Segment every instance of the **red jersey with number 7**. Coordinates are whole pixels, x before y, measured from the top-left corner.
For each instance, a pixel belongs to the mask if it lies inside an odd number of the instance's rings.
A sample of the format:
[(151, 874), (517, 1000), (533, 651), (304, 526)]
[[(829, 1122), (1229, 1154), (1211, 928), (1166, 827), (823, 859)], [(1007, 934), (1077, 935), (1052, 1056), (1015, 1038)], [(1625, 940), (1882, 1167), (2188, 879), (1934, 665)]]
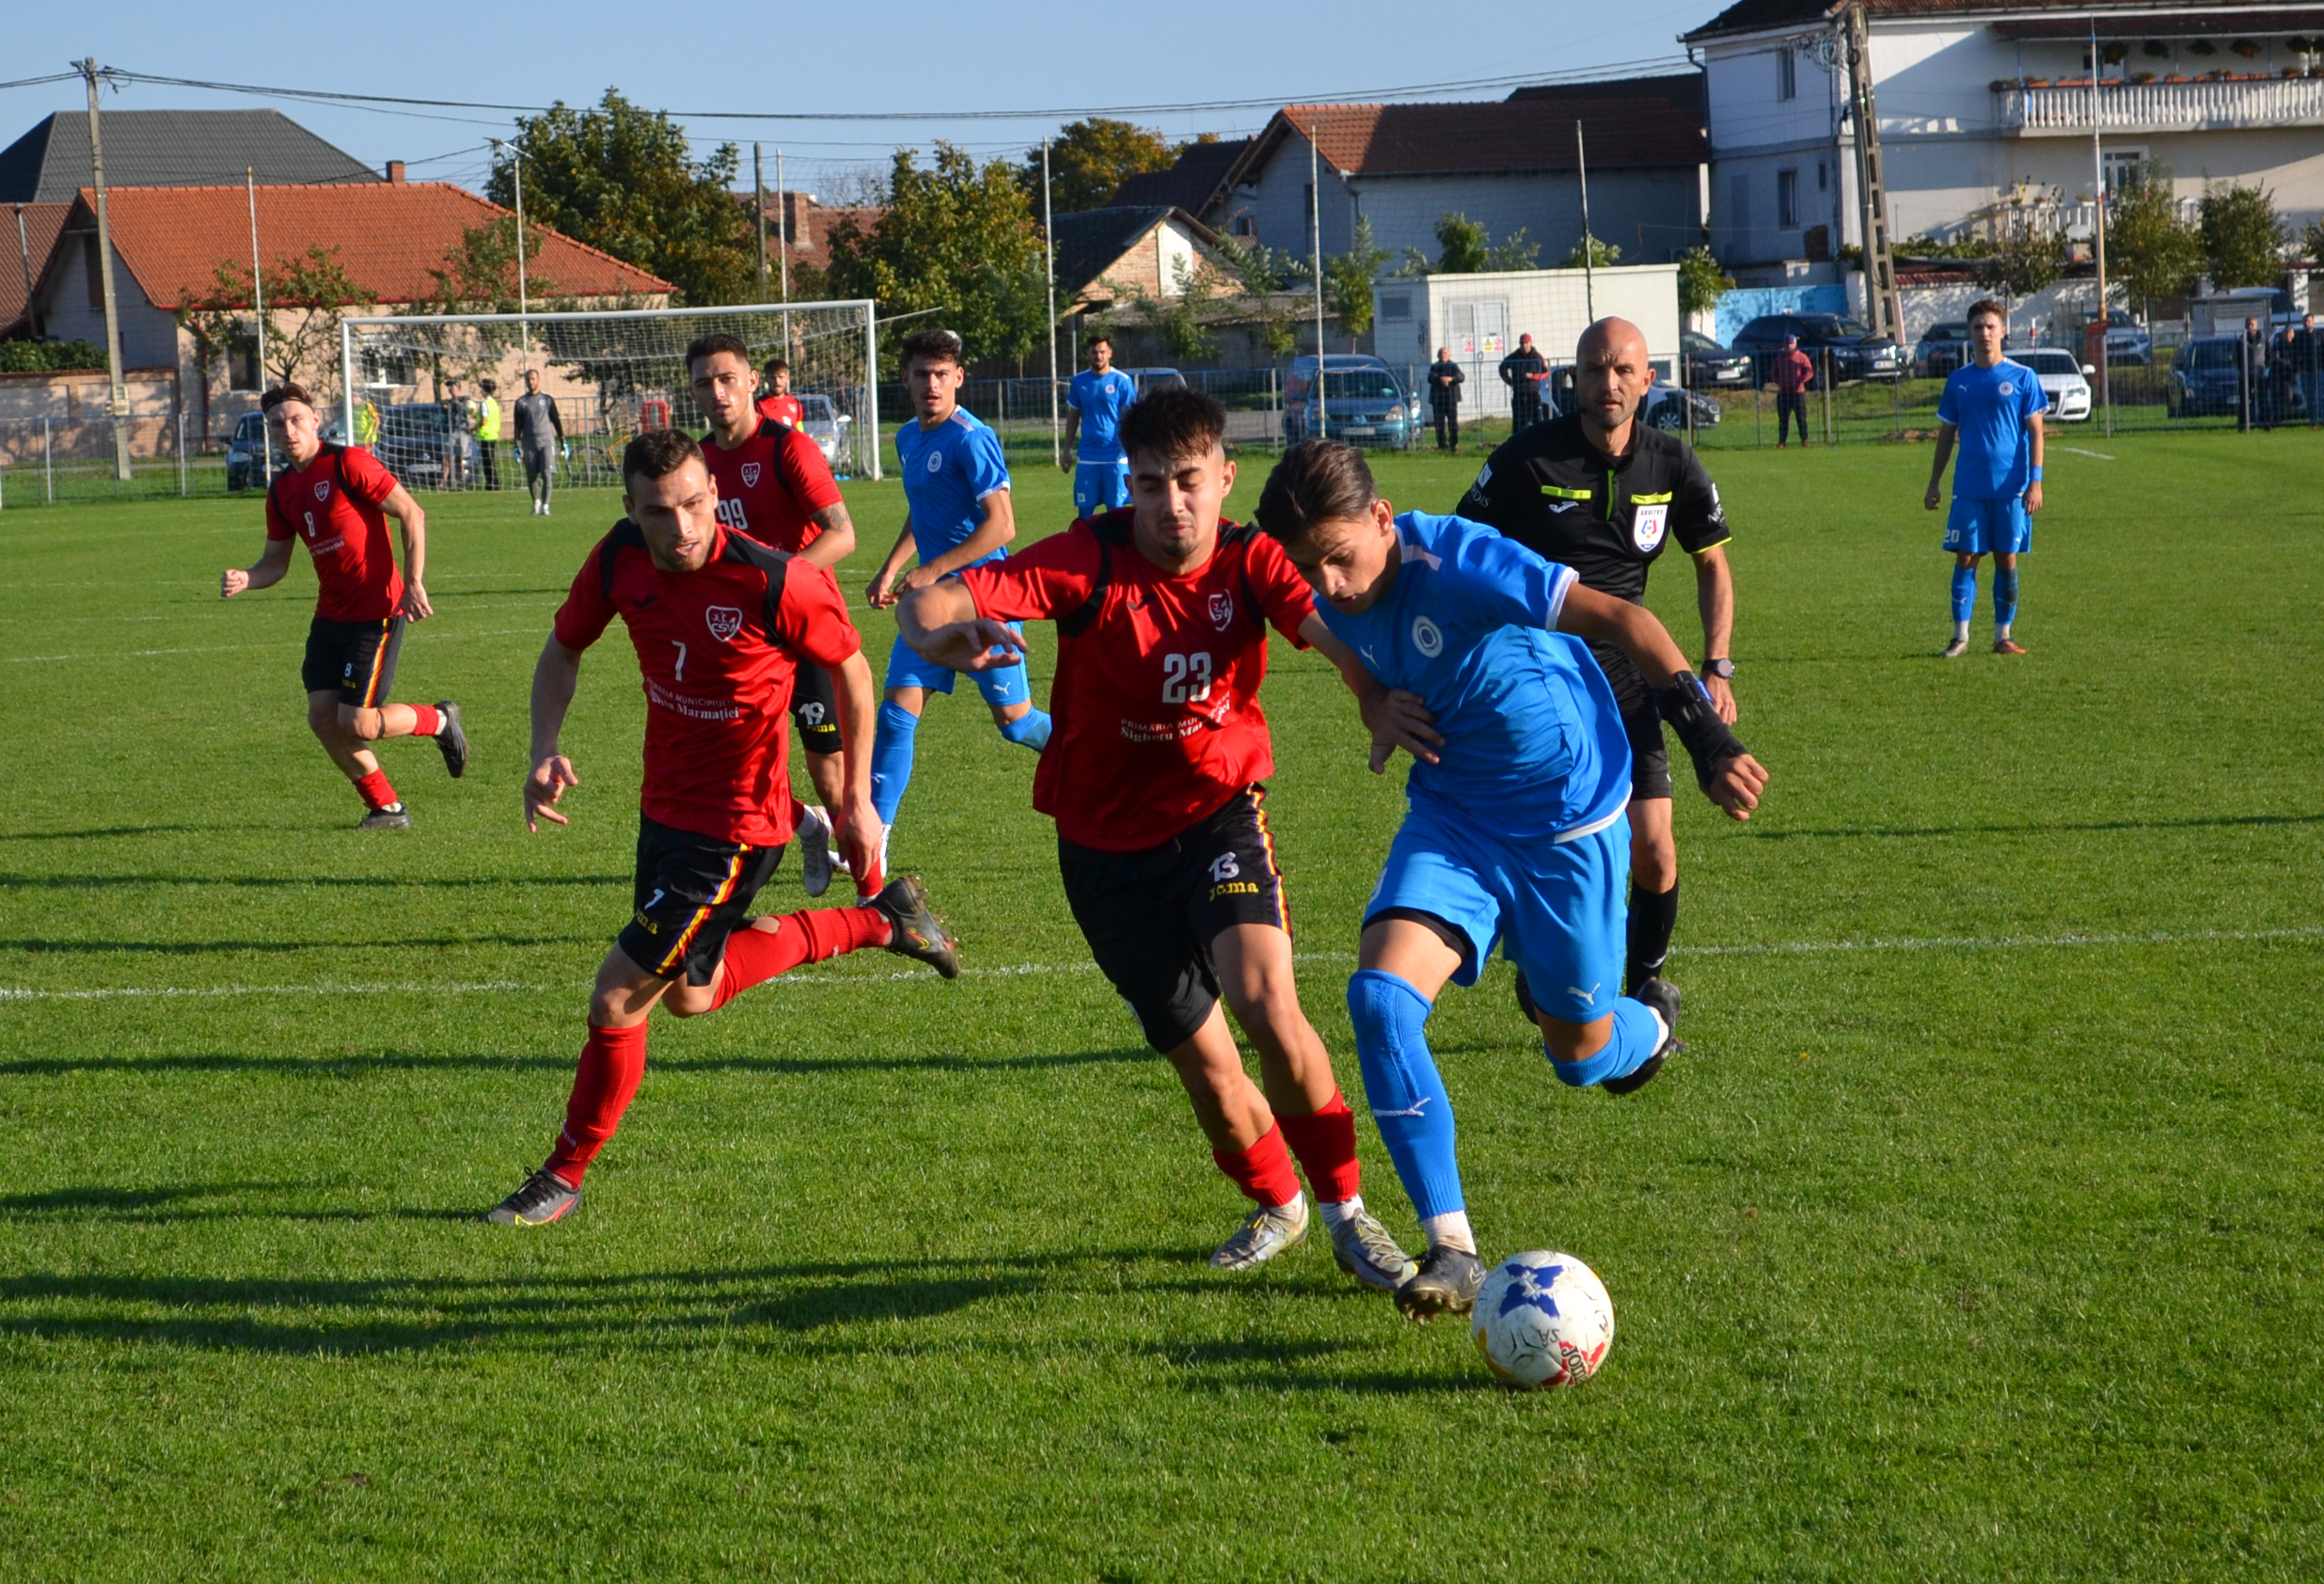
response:
[(702, 436), (702, 450), (719, 496), (718, 519), (727, 527), (772, 547), (795, 553), (812, 544), (823, 532), (813, 515), (842, 502), (842, 494), (817, 445), (801, 432), (764, 419), (754, 434), (739, 447), (726, 451), (713, 434)]
[(369, 623), (393, 616), (404, 592), (381, 505), (399, 486), (396, 478), (367, 450), (325, 444), (305, 467), (280, 473), (268, 489), (265, 534), (271, 542), (298, 538), (308, 546), (318, 578), (317, 616), (331, 621)]
[(696, 572), (667, 572), (656, 566), (637, 526), (624, 519), (589, 554), (555, 620), (555, 641), (577, 654), (594, 643), (616, 614), (623, 619), (637, 652), (647, 705), (641, 808), (647, 817), (679, 830), (756, 847), (781, 847), (792, 836), (786, 760), (789, 706), (798, 657), (829, 669), (841, 665), (862, 646), (830, 572), (720, 529), (707, 562)]
[(1218, 547), (1203, 567), (1173, 578), (1134, 546), (1131, 512), (1115, 510), (1009, 556), (957, 573), (983, 617), (998, 620), (1049, 619), (1057, 623), (1058, 653), (1050, 703), (1052, 728), (1034, 782), (1034, 807), (1054, 818), (1062, 838), (1086, 847), (1121, 851), (1157, 847), (1216, 811), (1239, 791), (1273, 773), (1272, 741), (1257, 697), (1268, 665), (1268, 625), (1303, 648), (1299, 626), (1313, 610), (1311, 591), (1274, 541), (1248, 527), (1221, 522)]

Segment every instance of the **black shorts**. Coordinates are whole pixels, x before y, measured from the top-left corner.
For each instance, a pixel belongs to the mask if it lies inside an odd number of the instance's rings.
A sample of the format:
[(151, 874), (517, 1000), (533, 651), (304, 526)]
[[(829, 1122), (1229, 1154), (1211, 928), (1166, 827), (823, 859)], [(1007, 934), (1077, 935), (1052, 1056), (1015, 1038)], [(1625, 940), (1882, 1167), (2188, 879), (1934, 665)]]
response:
[(659, 977), (673, 979), (683, 974), (689, 985), (707, 985), (714, 978), (730, 934), (747, 921), (749, 907), (780, 863), (783, 848), (748, 846), (679, 830), (641, 816), (634, 884), (634, 915), (616, 942), (634, 962)]
[(1182, 1044), (1203, 1026), (1221, 993), (1209, 950), (1214, 938), (1233, 926), (1255, 923), (1289, 930), (1282, 879), (1262, 806), (1263, 788), (1254, 784), (1236, 794), (1219, 810), (1157, 847), (1112, 852), (1059, 840), (1061, 876), (1070, 908), (1100, 970), (1135, 1012), (1149, 1045), (1163, 1053)]
[(790, 706), (791, 717), (798, 729), (806, 752), (828, 755), (842, 752), (842, 739), (837, 721), (834, 681), (829, 670), (801, 658), (797, 666)]
[(359, 709), (379, 707), (388, 697), (396, 669), (406, 619), (400, 615), (371, 622), (344, 622), (317, 617), (312, 621), (302, 667), (302, 683), (308, 693), (337, 689), (341, 704)]
[(1632, 800), (1672, 799), (1674, 791), (1663, 725), (1652, 689), (1628, 656), (1611, 645), (1591, 646), (1613, 689), (1633, 753)]

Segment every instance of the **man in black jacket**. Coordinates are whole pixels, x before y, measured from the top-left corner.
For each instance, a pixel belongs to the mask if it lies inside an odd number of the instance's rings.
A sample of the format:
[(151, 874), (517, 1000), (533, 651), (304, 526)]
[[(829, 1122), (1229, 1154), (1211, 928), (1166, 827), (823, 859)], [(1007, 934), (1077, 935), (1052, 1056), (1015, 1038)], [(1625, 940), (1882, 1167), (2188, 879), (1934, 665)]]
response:
[(1459, 424), (1458, 410), (1464, 375), (1458, 363), (1452, 360), (1449, 347), (1440, 347), (1438, 358), (1428, 370), (1429, 394), (1434, 420), (1437, 450), (1457, 452), (1459, 446)]
[(1536, 347), (1529, 333), (1521, 335), (1518, 348), (1504, 357), (1498, 367), (1499, 375), (1510, 392), (1512, 436), (1541, 420), (1542, 416), (1541, 384), (1547, 372), (1546, 360)]

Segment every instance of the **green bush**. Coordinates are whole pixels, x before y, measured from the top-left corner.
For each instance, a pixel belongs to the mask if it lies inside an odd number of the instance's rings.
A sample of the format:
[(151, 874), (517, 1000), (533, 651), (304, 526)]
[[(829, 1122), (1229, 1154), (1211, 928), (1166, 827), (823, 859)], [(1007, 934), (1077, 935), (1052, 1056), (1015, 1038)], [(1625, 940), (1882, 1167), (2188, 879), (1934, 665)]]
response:
[(0, 372), (51, 372), (68, 370), (102, 370), (109, 367), (105, 351), (84, 340), (53, 341), (0, 341)]

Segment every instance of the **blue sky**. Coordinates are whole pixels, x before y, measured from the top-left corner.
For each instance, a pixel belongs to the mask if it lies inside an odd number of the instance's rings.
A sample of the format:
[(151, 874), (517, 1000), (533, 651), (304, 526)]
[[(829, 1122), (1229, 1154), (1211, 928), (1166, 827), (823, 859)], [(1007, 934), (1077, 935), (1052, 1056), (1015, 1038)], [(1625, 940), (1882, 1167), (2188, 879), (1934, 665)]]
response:
[[(1552, 74), (1682, 55), (1675, 36), (1722, 9), (1717, 0), (1620, 6), (1557, 0), (1524, 5), (1449, 0), (1425, 6), (1351, 0), (1326, 7), (1183, 0), (1172, 7), (928, 3), (639, 7), (636, 3), (317, 5), (246, 9), (100, 0), (75, 7), (21, 7), (10, 19), (0, 80), (38, 75), (91, 54), (101, 64), (153, 75), (396, 96), (529, 104), (593, 102), (612, 85), (641, 104), (676, 111), (921, 112), (1079, 109), (1252, 99), (1285, 101), (1520, 74)], [(276, 106), (369, 164), (405, 159), (413, 176), (482, 184), (487, 136), (508, 133), (508, 114), (467, 110), (366, 109), (136, 84), (105, 98), (109, 108)], [(761, 142), (784, 149), (790, 186), (817, 191), (887, 164), (893, 149), (946, 138), (987, 155), (1020, 152), (1060, 120), (966, 120), (930, 119), (803, 123), (686, 120), (698, 144), (735, 140)], [(46, 113), (86, 108), (76, 81), (0, 90), (0, 147)], [(1264, 108), (1137, 114), (1174, 135), (1256, 131)], [(1494, 98), (1506, 89), (1474, 89), (1431, 97)]]

